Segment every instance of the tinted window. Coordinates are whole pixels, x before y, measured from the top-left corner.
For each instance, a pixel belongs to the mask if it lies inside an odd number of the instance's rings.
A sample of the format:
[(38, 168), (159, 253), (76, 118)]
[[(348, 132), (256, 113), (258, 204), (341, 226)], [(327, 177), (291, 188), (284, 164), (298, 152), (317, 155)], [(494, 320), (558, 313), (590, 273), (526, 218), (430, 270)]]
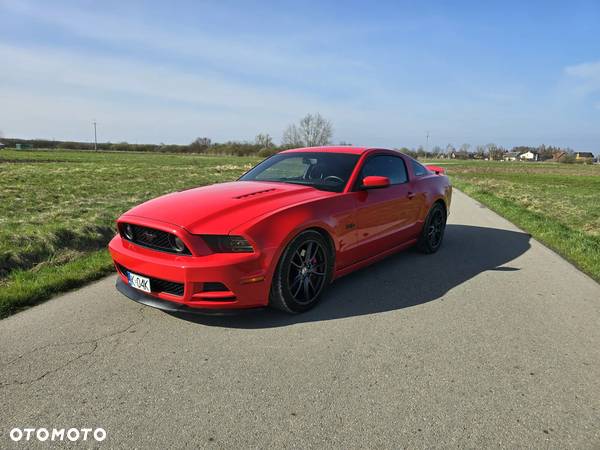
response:
[(296, 152), (278, 154), (262, 162), (241, 177), (241, 181), (272, 181), (313, 186), (318, 189), (342, 192), (358, 160), (358, 155), (340, 153), (318, 152)]
[(400, 184), (408, 181), (407, 171), (403, 159), (399, 157), (387, 155), (378, 155), (367, 160), (362, 169), (361, 172), (360, 180), (368, 176), (384, 176), (389, 178), (391, 184)]
[(412, 167), (414, 175), (417, 176), (421, 176), (427, 174), (428, 172), (426, 168), (415, 160), (411, 160)]

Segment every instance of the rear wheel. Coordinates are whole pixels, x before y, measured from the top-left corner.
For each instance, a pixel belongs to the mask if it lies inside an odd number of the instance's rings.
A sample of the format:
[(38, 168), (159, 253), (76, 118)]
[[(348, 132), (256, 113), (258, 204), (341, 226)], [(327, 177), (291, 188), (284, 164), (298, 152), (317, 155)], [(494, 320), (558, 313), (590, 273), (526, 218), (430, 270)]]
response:
[(325, 239), (319, 232), (309, 230), (300, 234), (287, 246), (280, 259), (273, 279), (270, 296), (270, 306), (291, 313), (298, 313), (308, 310), (318, 302), (320, 296), (330, 281), (333, 264), (333, 256)]
[(435, 253), (440, 247), (443, 239), (446, 223), (446, 212), (444, 207), (439, 203), (435, 203), (431, 209), (427, 217), (420, 237), (417, 246), (420, 251), (428, 254)]

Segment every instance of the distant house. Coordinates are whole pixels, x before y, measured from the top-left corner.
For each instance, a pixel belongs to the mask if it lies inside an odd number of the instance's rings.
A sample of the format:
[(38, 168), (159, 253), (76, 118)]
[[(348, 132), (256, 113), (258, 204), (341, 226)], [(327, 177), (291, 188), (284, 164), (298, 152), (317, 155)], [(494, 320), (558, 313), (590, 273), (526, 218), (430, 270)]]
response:
[(534, 151), (530, 150), (526, 152), (519, 155), (520, 160), (537, 161), (539, 160), (539, 155), (537, 151)]
[(519, 160), (520, 154), (520, 152), (508, 152), (503, 155), (503, 160), (506, 161), (515, 161)]
[(5, 144), (1, 143), (0, 144), (0, 149), (4, 148), (5, 146)]
[(575, 155), (575, 159), (578, 161), (589, 162), (593, 162), (594, 158), (594, 155), (590, 152), (576, 152)]

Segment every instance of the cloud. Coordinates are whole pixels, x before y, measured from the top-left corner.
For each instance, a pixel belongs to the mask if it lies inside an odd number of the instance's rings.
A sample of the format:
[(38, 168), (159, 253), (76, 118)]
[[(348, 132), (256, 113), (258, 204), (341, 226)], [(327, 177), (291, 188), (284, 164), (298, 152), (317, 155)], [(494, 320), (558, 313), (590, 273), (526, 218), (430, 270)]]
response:
[(576, 82), (579, 90), (583, 94), (588, 94), (593, 92), (600, 91), (600, 61), (593, 62), (587, 62), (571, 66), (567, 66), (564, 70), (567, 76), (572, 80)]
[(600, 61), (595, 62), (588, 62), (566, 67), (565, 72), (569, 75), (580, 78), (587, 79), (592, 79), (600, 81)]
[[(351, 70), (361, 70), (363, 76), (370, 66), (356, 58), (344, 58), (327, 51), (317, 44), (307, 47), (306, 42), (287, 34), (278, 35), (276, 40), (254, 34), (232, 33), (228, 27), (220, 31), (205, 31), (201, 27), (187, 28), (181, 25), (174, 29), (155, 22), (151, 23), (139, 17), (123, 14), (108, 14), (96, 11), (92, 14), (81, 10), (42, 2), (33, 4), (27, 1), (14, 1), (0, 0), (0, 4), (15, 14), (58, 27), (72, 35), (111, 44), (122, 50), (128, 48), (137, 52), (141, 49), (161, 54), (169, 59), (178, 58), (226, 74), (251, 74), (264, 76), (271, 80), (287, 81), (320, 87), (328, 86), (331, 80), (326, 70), (318, 77), (313, 76), (316, 69), (328, 67), (345, 67), (345, 72), (335, 74), (337, 80), (355, 87), (360, 86), (361, 77), (353, 76)], [(345, 37), (356, 36), (355, 31)], [(343, 33), (344, 27), (336, 32)], [(329, 33), (336, 30), (332, 26)]]
[[(65, 123), (78, 122), (77, 116), (81, 114), (87, 122), (93, 117), (104, 115), (105, 122), (115, 116), (134, 127), (141, 126), (140, 118), (147, 118), (146, 128), (157, 122), (173, 126), (175, 118), (178, 123), (168, 135), (160, 140), (174, 139), (179, 142), (194, 133), (204, 132), (218, 139), (250, 138), (259, 132), (267, 131), (273, 134), (308, 111), (320, 111), (329, 116), (343, 117), (343, 102), (337, 103), (323, 101), (318, 97), (284, 88), (254, 85), (240, 81), (225, 80), (213, 74), (200, 75), (190, 71), (113, 57), (106, 57), (41, 47), (19, 47), (0, 44), (0, 59), (10, 66), (12, 70), (0, 72), (0, 94), (3, 98), (0, 118), (6, 133), (17, 134), (24, 128), (18, 122), (28, 123), (30, 127), (40, 119), (56, 124), (59, 130), (56, 118), (63, 117)], [(115, 121), (115, 132), (106, 138), (113, 140), (129, 139), (130, 134)], [(182, 126), (183, 122), (188, 127), (187, 133)], [(23, 95), (20, 102), (15, 94)], [(193, 127), (190, 117), (197, 121)], [(66, 101), (71, 106), (64, 108)], [(270, 129), (263, 129), (267, 123)], [(124, 114), (128, 109), (132, 114)]]

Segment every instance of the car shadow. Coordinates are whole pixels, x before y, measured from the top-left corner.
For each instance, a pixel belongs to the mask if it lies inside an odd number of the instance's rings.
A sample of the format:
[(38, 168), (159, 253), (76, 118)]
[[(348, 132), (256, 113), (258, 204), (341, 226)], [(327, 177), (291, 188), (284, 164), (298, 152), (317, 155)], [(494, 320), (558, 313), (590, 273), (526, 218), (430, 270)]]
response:
[(405, 308), (440, 299), (451, 289), (487, 270), (514, 271), (519, 267), (503, 266), (530, 249), (530, 236), (525, 233), (492, 228), (448, 224), (442, 246), (436, 254), (430, 255), (421, 254), (414, 250), (408, 250), (389, 257), (371, 266), (357, 271), (334, 282), (325, 293), (320, 303), (313, 309), (303, 314), (291, 315), (269, 309), (247, 312), (231, 316), (205, 316), (177, 313), (169, 313), (174, 317), (203, 325), (237, 328), (264, 328), (285, 326), (298, 323), (330, 320), (383, 312)]

